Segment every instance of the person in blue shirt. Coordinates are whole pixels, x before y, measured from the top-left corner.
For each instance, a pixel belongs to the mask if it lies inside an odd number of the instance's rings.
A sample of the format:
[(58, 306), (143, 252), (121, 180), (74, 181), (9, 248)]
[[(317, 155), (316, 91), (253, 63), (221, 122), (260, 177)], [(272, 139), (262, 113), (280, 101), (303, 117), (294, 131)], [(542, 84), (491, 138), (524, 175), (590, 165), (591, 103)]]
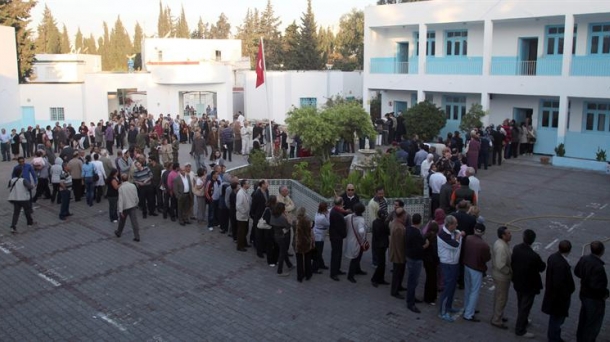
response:
[(17, 162), (18, 160), (18, 165), (16, 165), (13, 169), (11, 176), (11, 178), (15, 178), (17, 173), (17, 169), (21, 169), (22, 171), (22, 177), (35, 187), (36, 187), (37, 181), (37, 176), (32, 165), (27, 163), (25, 163), (25, 161), (24, 157), (18, 157)]

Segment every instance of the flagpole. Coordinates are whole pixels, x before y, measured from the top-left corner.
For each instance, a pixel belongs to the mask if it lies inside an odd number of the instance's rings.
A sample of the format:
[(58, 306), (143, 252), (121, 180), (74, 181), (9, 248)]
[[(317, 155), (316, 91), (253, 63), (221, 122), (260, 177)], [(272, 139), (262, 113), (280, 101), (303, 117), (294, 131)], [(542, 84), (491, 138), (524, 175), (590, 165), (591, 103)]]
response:
[(262, 62), (264, 77), (265, 93), (267, 105), (267, 114), (269, 122), (269, 127), (270, 141), (267, 143), (271, 144), (271, 153), (273, 157), (273, 138), (272, 123), (271, 125), (272, 119), (272, 112), (270, 104), (269, 94), (268, 87), (269, 80), (267, 76), (267, 72), (265, 55), (264, 42), (263, 37), (260, 37), (260, 43), (262, 47)]

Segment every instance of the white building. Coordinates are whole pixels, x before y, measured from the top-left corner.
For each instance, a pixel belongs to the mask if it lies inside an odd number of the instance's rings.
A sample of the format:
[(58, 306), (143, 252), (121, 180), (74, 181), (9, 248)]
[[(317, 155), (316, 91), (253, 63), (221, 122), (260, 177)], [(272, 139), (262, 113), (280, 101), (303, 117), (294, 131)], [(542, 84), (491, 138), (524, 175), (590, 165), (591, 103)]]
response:
[(53, 126), (57, 121), (79, 126), (82, 121), (89, 123), (108, 119), (110, 113), (126, 106), (142, 105), (153, 115), (163, 114), (182, 115), (186, 106), (193, 106), (200, 116), (208, 107), (217, 108), (218, 118), (229, 119), (239, 110), (243, 111), (248, 119), (270, 119), (283, 124), (287, 112), (296, 107), (307, 105), (323, 106), (328, 98), (338, 95), (350, 98), (362, 98), (362, 72), (345, 73), (332, 71), (295, 72), (268, 72), (265, 84), (255, 89), (256, 77), (255, 72), (251, 71), (249, 57), (242, 57), (241, 41), (235, 40), (145, 39), (142, 48), (142, 70), (133, 73), (121, 72), (101, 72), (101, 56), (83, 54), (37, 55), (37, 61), (33, 67), (33, 75), (27, 84), (18, 85), (14, 32), (12, 28), (0, 26), (0, 101), (3, 105), (0, 117), (0, 127), (20, 129), (31, 125)]
[(473, 103), (479, 103), (491, 114), (483, 119), (488, 123), (498, 124), (507, 118), (522, 122), (529, 118), (537, 132), (536, 153), (553, 154), (558, 143), (565, 143), (566, 156), (593, 159), (598, 147), (610, 150), (610, 1), (579, 0), (559, 1), (546, 0), (530, 1), (508, 0), (496, 1), (434, 0), (422, 2), (366, 7), (365, 12), (365, 59), (363, 92), (369, 100), (373, 93), (379, 91), (382, 97), (382, 113), (403, 111), (419, 101), (430, 100), (447, 112), (448, 122), (441, 135), (457, 130), (461, 117)]

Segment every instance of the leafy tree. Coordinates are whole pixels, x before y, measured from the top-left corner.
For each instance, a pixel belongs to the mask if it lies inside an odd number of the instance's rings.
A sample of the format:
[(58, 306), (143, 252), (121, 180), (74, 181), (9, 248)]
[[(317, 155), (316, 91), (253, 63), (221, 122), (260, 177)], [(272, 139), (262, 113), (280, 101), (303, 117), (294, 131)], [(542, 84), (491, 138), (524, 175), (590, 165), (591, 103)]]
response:
[(432, 141), (439, 133), (446, 123), (446, 116), (443, 110), (432, 103), (428, 101), (423, 101), (412, 107), (403, 114), (404, 122), (409, 135), (417, 134), (422, 141)]
[(190, 38), (190, 35), (188, 25), (185, 14), (184, 9), (182, 5), (181, 13), (179, 18), (176, 24), (176, 30), (175, 28), (177, 38)]
[(217, 24), (212, 25), (210, 29), (210, 39), (230, 39), (230, 34), (231, 26), (225, 14), (221, 13), (216, 23)]
[(47, 5), (45, 5), (42, 21), (38, 26), (38, 35), (36, 41), (36, 53), (43, 53), (56, 54), (61, 53), (61, 36), (56, 21)]
[(301, 19), (301, 24), (299, 28), (298, 45), (297, 55), (298, 57), (298, 70), (322, 70), (325, 66), (325, 62), (322, 58), (322, 54), (319, 49), (319, 45), (317, 33), (317, 26), (311, 4), (311, 0), (308, 0), (307, 5), (307, 9)]
[(84, 48), (84, 38), (80, 29), (80, 27), (79, 27), (75, 36), (74, 44), (74, 48), (75, 52), (82, 52), (82, 51)]
[(299, 33), (297, 24), (293, 20), (293, 23), (286, 27), (284, 37), (282, 41), (283, 61), (283, 69), (288, 70), (295, 70), (299, 69), (300, 65), (298, 60), (299, 40)]
[(30, 22), (30, 10), (36, 5), (36, 1), (10, 0), (0, 0), (0, 25), (15, 27), (18, 70), (20, 83), (25, 83), (32, 72), (32, 65), (35, 60), (35, 44), (31, 37), (31, 31), (26, 27)]
[(65, 24), (64, 23), (61, 37), (60, 48), (60, 53), (63, 54), (67, 54), (71, 52), (71, 47), (69, 35)]
[(364, 43), (364, 13), (362, 10), (352, 9), (351, 13), (345, 14), (341, 17), (339, 26), (340, 30), (336, 38), (336, 42), (337, 48), (342, 57), (341, 64), (341, 70), (349, 71), (356, 70), (363, 70)]
[(337, 97), (333, 101), (330, 105), (328, 103), (321, 111), (314, 107), (296, 108), (289, 112), (286, 121), (288, 127), (288, 131), (299, 136), (302, 139), (304, 147), (311, 150), (314, 154), (319, 156), (324, 160), (328, 159), (332, 148), (338, 139), (342, 138), (347, 139), (352, 139), (354, 132), (360, 136), (373, 136), (375, 133), (368, 114), (363, 109), (361, 105), (355, 101), (347, 101)]
[(474, 128), (481, 128), (483, 125), (481, 118), (488, 114), (482, 109), (482, 105), (475, 103), (473, 103), (468, 111), (462, 118), (459, 127), (460, 131), (468, 133)]
[(209, 25), (208, 23), (204, 23), (201, 17), (199, 17), (199, 20), (197, 24), (197, 29), (191, 32), (191, 38), (196, 39), (204, 39), (208, 38), (209, 34)]

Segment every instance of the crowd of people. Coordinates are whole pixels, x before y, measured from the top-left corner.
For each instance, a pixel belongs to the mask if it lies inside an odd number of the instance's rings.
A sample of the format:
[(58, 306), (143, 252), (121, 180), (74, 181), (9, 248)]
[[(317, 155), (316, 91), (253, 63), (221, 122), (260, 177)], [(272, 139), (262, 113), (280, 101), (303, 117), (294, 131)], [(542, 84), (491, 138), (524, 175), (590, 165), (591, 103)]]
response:
[[(119, 114), (106, 124), (98, 123), (91, 137), (83, 122), (78, 134), (59, 134), (68, 131), (59, 126), (40, 134), (38, 126), (31, 130), (37, 146), (29, 163), (19, 154), (9, 182), (9, 199), (14, 208), (11, 230), (15, 234), (21, 210), (25, 213), (27, 226), (34, 225), (32, 204), (41, 198), (60, 204), (58, 218), (65, 221), (71, 216), (70, 201), (81, 202), (84, 196), (89, 207), (107, 200), (109, 220), (118, 224), (114, 234), (120, 238), (129, 217), (135, 242), (140, 241), (139, 217), (158, 216), (184, 226), (195, 222), (233, 238), (237, 251), (246, 252), (250, 248), (282, 277), (287, 277), (296, 265), (296, 279), (301, 282), (328, 269), (331, 280), (338, 281), (343, 274), (350, 283), (357, 283), (357, 277), (368, 275), (361, 266), (362, 255), (370, 251), (375, 270), (370, 279), (372, 287), (388, 285), (391, 296), (405, 301), (410, 312), (421, 313), (418, 304), (438, 305), (439, 319), (453, 323), (458, 316), (469, 322), (479, 322), (476, 309), (480, 289), (490, 261), (495, 288), (491, 325), (501, 329), (507, 329), (504, 313), (511, 281), (516, 292), (518, 309), (514, 332), (519, 336), (535, 337), (527, 331), (528, 317), (535, 297), (543, 288), (540, 274), (548, 269), (542, 312), (549, 314), (548, 335), (549, 341), (561, 341), (561, 327), (568, 314), (571, 295), (575, 288), (571, 270), (565, 259), (572, 249), (569, 241), (559, 242), (559, 251), (544, 262), (532, 248), (536, 235), (533, 230), (524, 230), (522, 243), (510, 250), (511, 230), (499, 226), (495, 243), (491, 248), (483, 238), (486, 228), (478, 207), (479, 180), (475, 177), (477, 168), (469, 163), (470, 155), (457, 168), (450, 144), (437, 157), (421, 143), (413, 157), (421, 163), (415, 171), (428, 179), (432, 200), (431, 213), (408, 213), (402, 200), (389, 202), (382, 187), (377, 188), (371, 200), (365, 205), (352, 184), (348, 184), (343, 194), (335, 198), (331, 208), (327, 202), (319, 203), (317, 213), (309, 213), (291, 199), (289, 187), (281, 186), (276, 194), (270, 193), (269, 182), (263, 179), (252, 186), (249, 181), (232, 176), (226, 171), (225, 158), (231, 158), (232, 147), (244, 152), (243, 145), (251, 143), (241, 134), (241, 146), (235, 144), (237, 128), (245, 129), (258, 147), (265, 142), (263, 125), (249, 129), (242, 115), (237, 115), (232, 123), (204, 118), (191, 120), (191, 129), (181, 130), (180, 119), (160, 116), (153, 125), (153, 116), (145, 114), (130, 116)], [(600, 330), (609, 289), (602, 259), (604, 244), (595, 240), (591, 245), (591, 254), (581, 258), (573, 272), (581, 281), (580, 299), (582, 304), (577, 334), (580, 341), (593, 341)], [(190, 139), (193, 162), (181, 163), (178, 156), (181, 141), (186, 143)], [(464, 308), (458, 308), (453, 305), (456, 289), (464, 289)], [(422, 269), (425, 273), (423, 297), (419, 300), (416, 295)], [(330, 243), (330, 262), (324, 261), (324, 248), (327, 238)], [(468, 144), (472, 146), (480, 133), (474, 131)], [(386, 271), (386, 256), (393, 267), (390, 273)], [(349, 260), (346, 273), (342, 268), (343, 258)], [(424, 225), (425, 216), (432, 218)]]

